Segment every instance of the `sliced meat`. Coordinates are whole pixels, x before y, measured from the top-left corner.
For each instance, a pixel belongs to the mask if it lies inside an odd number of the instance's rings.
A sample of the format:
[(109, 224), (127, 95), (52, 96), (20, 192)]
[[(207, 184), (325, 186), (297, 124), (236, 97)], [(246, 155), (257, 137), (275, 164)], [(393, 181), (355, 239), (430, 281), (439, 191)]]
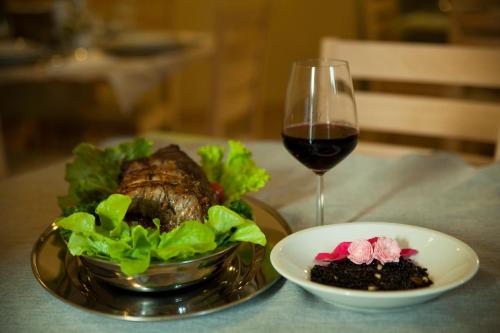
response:
[(161, 225), (161, 231), (169, 231), (183, 222), (189, 220), (197, 220), (203, 222), (209, 207), (215, 204), (215, 197), (210, 185), (202, 169), (186, 154), (176, 145), (170, 145), (157, 151), (150, 157), (127, 162), (123, 165), (122, 180), (116, 192), (130, 196), (132, 200), (128, 213), (128, 218), (149, 226), (153, 225), (148, 220), (159, 217)]

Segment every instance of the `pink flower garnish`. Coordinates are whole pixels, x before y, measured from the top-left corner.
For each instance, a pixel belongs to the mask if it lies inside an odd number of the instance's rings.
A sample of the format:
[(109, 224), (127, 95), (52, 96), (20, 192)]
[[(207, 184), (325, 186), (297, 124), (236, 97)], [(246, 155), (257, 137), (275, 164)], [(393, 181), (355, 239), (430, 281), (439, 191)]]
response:
[(315, 258), (315, 260), (320, 261), (336, 261), (341, 260), (347, 257), (348, 256), (348, 252), (347, 250), (351, 242), (341, 242), (333, 251), (332, 253), (318, 253)]
[(360, 240), (352, 242), (342, 242), (336, 246), (332, 253), (318, 253), (315, 258), (315, 260), (321, 263), (326, 263), (333, 261), (337, 261), (348, 258), (353, 262), (357, 264), (370, 264), (375, 259), (379, 260), (382, 264), (389, 262), (399, 262), (399, 256), (408, 257), (417, 253), (417, 250), (409, 248), (401, 249), (395, 240), (387, 237), (374, 237), (367, 240)]
[(357, 240), (352, 242), (348, 248), (349, 255), (346, 257), (356, 264), (370, 264), (373, 260), (373, 246), (369, 241), (365, 240)]
[(404, 257), (408, 257), (413, 255), (417, 253), (417, 250), (409, 248), (404, 248), (406, 249), (402, 249), (400, 253), (400, 256)]
[(386, 237), (380, 237), (375, 244), (373, 250), (373, 257), (378, 260), (383, 264), (390, 262), (399, 262), (399, 259), (401, 250), (396, 240)]

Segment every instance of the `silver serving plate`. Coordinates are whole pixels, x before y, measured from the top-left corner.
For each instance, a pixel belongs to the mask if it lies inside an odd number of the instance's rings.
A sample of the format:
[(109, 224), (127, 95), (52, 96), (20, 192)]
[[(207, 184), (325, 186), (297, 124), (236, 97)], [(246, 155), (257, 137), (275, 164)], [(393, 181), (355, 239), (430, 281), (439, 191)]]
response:
[(135, 276), (128, 276), (122, 272), (118, 264), (107, 260), (86, 256), (80, 256), (80, 261), (89, 271), (92, 276), (117, 287), (135, 291), (148, 292), (167, 291), (165, 290), (179, 289), (202, 281), (208, 278), (213, 274), (219, 273), (224, 267), (225, 262), (231, 259), (239, 243), (233, 243), (213, 253), (189, 260), (174, 262), (151, 264), (147, 271)]
[[(223, 264), (219, 266), (211, 263), (210, 267), (215, 269), (211, 272), (205, 272), (198, 266), (204, 260), (202, 257), (184, 262), (188, 265), (198, 263), (190, 268), (200, 272), (199, 279), (193, 279), (193, 273), (189, 274), (194, 284), (183, 284), (181, 289), (176, 289), (174, 284), (165, 283), (166, 280), (161, 279), (161, 284), (172, 286), (169, 290), (152, 292), (137, 292), (114, 286), (102, 276), (98, 276), (100, 267), (91, 267), (88, 262), (84, 264), (85, 258), (74, 257), (69, 252), (56, 227), (50, 226), (40, 237), (34, 246), (32, 253), (32, 267), (35, 277), (46, 290), (64, 302), (84, 310), (120, 319), (140, 321), (151, 320), (167, 320), (202, 315), (225, 309), (246, 301), (267, 290), (282, 278), (271, 265), (269, 256), (272, 248), (280, 240), (291, 233), (290, 228), (279, 214), (267, 205), (255, 199), (247, 198), (245, 200), (252, 206), (256, 222), (266, 235), (268, 243), (265, 247), (244, 243), (223, 250), (220, 258)], [(109, 268), (105, 266), (105, 271), (109, 274)], [(178, 271), (175, 275), (180, 276)]]

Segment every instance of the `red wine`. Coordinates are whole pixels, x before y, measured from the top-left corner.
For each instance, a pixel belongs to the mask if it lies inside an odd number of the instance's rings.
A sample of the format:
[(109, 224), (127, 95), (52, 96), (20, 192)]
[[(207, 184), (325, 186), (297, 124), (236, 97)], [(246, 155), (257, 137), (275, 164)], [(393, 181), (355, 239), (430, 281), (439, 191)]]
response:
[(300, 124), (285, 128), (282, 134), (283, 141), (286, 148), (294, 157), (307, 167), (311, 169), (318, 174), (323, 174), (341, 161), (349, 154), (353, 151), (357, 143), (358, 133), (356, 129), (345, 125), (335, 124), (317, 124), (313, 125), (305, 124)]

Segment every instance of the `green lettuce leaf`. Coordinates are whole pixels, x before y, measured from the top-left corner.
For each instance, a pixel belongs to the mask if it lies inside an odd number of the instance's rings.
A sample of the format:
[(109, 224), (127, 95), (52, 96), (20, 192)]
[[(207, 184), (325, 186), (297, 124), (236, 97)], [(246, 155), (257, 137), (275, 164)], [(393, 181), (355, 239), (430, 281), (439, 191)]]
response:
[(267, 242), (266, 238), (264, 234), (256, 224), (256, 223), (250, 220), (245, 220), (245, 222), (237, 226), (236, 230), (232, 234), (229, 238), (229, 242), (248, 242), (260, 245), (265, 246)]
[(86, 213), (82, 212), (78, 212), (73, 214), (68, 217), (62, 218), (56, 221), (56, 224), (60, 227), (64, 228), (64, 229), (84, 234), (94, 233), (95, 229), (95, 217), (91, 214)]
[[(98, 204), (95, 211), (98, 216), (99, 216), (101, 225), (107, 230), (113, 231), (121, 226), (121, 222), (122, 222), (131, 203), (131, 198), (125, 195), (117, 194), (112, 194), (105, 200)], [(115, 234), (120, 234), (120, 232), (115, 232)]]
[(263, 246), (267, 243), (265, 236), (256, 224), (228, 208), (224, 206), (212, 206), (208, 212), (208, 217), (204, 224), (199, 221), (186, 221), (176, 228), (168, 232), (160, 234), (160, 224), (158, 219), (153, 219), (154, 228), (146, 228), (136, 224), (128, 225), (123, 219), (131, 201), (127, 196), (119, 194), (112, 194), (98, 205), (96, 212), (102, 225), (96, 225), (95, 216), (84, 212), (77, 212), (67, 217), (61, 218), (55, 221), (56, 225), (69, 233), (68, 248), (72, 255), (80, 255), (95, 256), (108, 259), (118, 263), (125, 274), (130, 275), (140, 274), (146, 270), (154, 259), (164, 261), (175, 259), (186, 259), (199, 254), (206, 254), (227, 243), (243, 241), (258, 244)]
[(208, 226), (198, 221), (186, 221), (176, 228), (169, 232), (161, 234), (157, 250), (155, 252), (156, 256), (164, 260), (168, 260), (174, 258), (185, 259), (193, 256), (196, 254), (205, 253), (214, 250), (217, 246), (215, 239), (215, 232)]
[(210, 182), (219, 182), (223, 172), (223, 166), (224, 148), (216, 145), (211, 145), (202, 147), (198, 151), (198, 153), (201, 158), (201, 165), (207, 177)]
[(211, 182), (216, 182), (223, 186), (225, 197), (225, 205), (229, 205), (234, 201), (239, 200), (241, 196), (249, 192), (253, 192), (262, 188), (270, 178), (268, 173), (263, 169), (256, 166), (255, 162), (252, 158), (252, 153), (240, 141), (228, 140), (229, 150), (225, 160), (223, 160), (223, 154), (224, 150), (221, 146), (211, 145), (199, 148), (198, 153), (201, 158), (201, 166)]
[(224, 206), (216, 205), (208, 209), (208, 219), (206, 222), (214, 231), (219, 243), (243, 241), (265, 246), (267, 242), (264, 234), (254, 222), (244, 217)]
[(155, 243), (150, 241), (150, 229), (146, 229), (140, 225), (136, 225), (131, 228), (132, 248), (124, 253), (122, 257), (118, 258), (122, 272), (128, 275), (136, 275), (146, 271), (149, 266), (151, 259), (151, 251), (156, 245)]
[(96, 231), (91, 233), (83, 233), (74, 231), (72, 232), (67, 245), (69, 250), (72, 255), (85, 255), (92, 256), (107, 257), (115, 259), (119, 259), (123, 257), (125, 253), (131, 249), (130, 245), (123, 241), (114, 239), (105, 234), (101, 234), (96, 228)]
[(223, 186), (226, 197), (226, 202), (229, 203), (240, 198), (244, 194), (250, 192), (254, 192), (265, 186), (270, 177), (265, 169), (257, 167), (252, 157), (252, 154), (241, 142), (229, 140), (229, 152), (224, 166), (224, 170), (219, 183)]
[(137, 139), (131, 142), (124, 143), (112, 148), (100, 149), (91, 144), (83, 143), (77, 146), (73, 151), (75, 157), (74, 161), (66, 165), (66, 170), (65, 179), (69, 184), (68, 195), (58, 198), (59, 205), (65, 217), (74, 212), (80, 211), (93, 213), (97, 205), (114, 191), (118, 185), (120, 172), (123, 162), (149, 156), (151, 153), (152, 142), (144, 139)]
[(68, 248), (71, 254), (75, 256), (82, 255), (95, 255), (98, 253), (97, 246), (94, 245), (91, 238), (83, 234), (73, 232), (70, 237), (68, 243)]
[(208, 225), (214, 230), (216, 234), (223, 234), (229, 232), (234, 228), (243, 223), (244, 223), (245, 219), (237, 213), (226, 207), (220, 205), (216, 205), (209, 208), (208, 213), (208, 219), (205, 223)]

